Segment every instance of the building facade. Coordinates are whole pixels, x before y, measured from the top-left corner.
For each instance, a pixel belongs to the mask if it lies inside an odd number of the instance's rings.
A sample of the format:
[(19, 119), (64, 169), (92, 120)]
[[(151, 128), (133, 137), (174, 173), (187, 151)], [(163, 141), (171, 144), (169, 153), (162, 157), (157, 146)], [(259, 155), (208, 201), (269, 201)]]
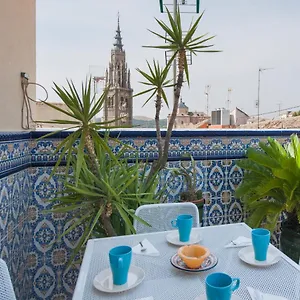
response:
[[(25, 1), (13, 0), (7, 1), (0, 1), (0, 35), (1, 39), (0, 56), (0, 64), (2, 72), (0, 74), (0, 103), (1, 107), (0, 114), (0, 123), (1, 131), (19, 131), (27, 129), (34, 128), (31, 118), (26, 107), (22, 108), (24, 103), (24, 92), (21, 86), (21, 72), (28, 74), (30, 82), (36, 82), (36, 5), (35, 0), (27, 0)], [(31, 85), (28, 88), (28, 95), (35, 100), (36, 96), (35, 86)], [(36, 114), (32, 105), (31, 112), (34, 118)], [(26, 119), (28, 124), (24, 127), (26, 121)]]
[(239, 126), (247, 123), (250, 118), (250, 116), (240, 109), (236, 107), (232, 112), (231, 110), (230, 116), (231, 120), (230, 118), (231, 125)]
[(109, 124), (112, 126), (132, 126), (132, 120), (133, 106), (132, 99), (133, 89), (131, 88), (130, 77), (130, 71), (127, 66), (125, 50), (123, 48), (120, 26), (119, 19), (118, 17), (118, 22), (115, 39), (114, 47), (111, 51), (111, 60), (109, 64), (109, 68), (106, 71), (106, 82), (105, 86), (108, 90), (108, 92), (104, 107), (104, 117), (103, 115), (105, 121), (110, 121), (117, 120)]
[(230, 112), (230, 110), (223, 108), (217, 109), (211, 112), (211, 125), (208, 127), (212, 129), (223, 128), (235, 128), (243, 124), (246, 124), (249, 119), (249, 115), (244, 112), (238, 108), (236, 107), (235, 109)]
[[(44, 121), (49, 121), (57, 119), (73, 121), (76, 121), (71, 117), (59, 111), (54, 109), (43, 102), (36, 102), (35, 104), (34, 102), (35, 112), (35, 119), (36, 127), (39, 128), (68, 128), (69, 126), (65, 124), (55, 124), (43, 122)], [(66, 111), (70, 111), (68, 107), (65, 103), (61, 102), (51, 102), (52, 105)]]
[[(174, 125), (174, 128), (197, 128), (201, 125), (203, 121), (204, 121), (210, 118), (203, 112), (199, 112), (195, 111), (196, 112), (190, 112), (188, 107), (186, 105), (182, 100), (182, 97), (181, 99), (178, 108), (177, 114)], [(170, 119), (170, 115), (168, 115), (168, 123)]]

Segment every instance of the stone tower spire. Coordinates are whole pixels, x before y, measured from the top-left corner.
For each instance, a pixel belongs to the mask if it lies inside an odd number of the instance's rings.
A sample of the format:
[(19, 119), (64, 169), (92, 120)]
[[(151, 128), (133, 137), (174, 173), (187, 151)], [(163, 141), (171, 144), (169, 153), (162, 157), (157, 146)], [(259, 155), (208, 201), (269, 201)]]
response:
[(118, 23), (116, 32), (115, 39), (116, 40), (114, 44), (116, 50), (118, 49), (122, 51), (123, 49), (122, 39), (121, 35), (120, 24), (119, 12), (118, 14)]
[[(120, 26), (119, 13), (118, 16), (118, 23), (115, 37), (115, 41), (113, 49), (111, 51), (111, 59), (106, 74), (106, 87), (108, 87), (107, 99), (106, 99), (104, 107), (104, 117), (105, 121), (111, 121), (110, 125), (115, 126), (121, 126), (125, 125), (130, 126), (132, 125), (132, 120), (133, 108), (132, 97), (133, 91), (131, 87), (130, 78), (130, 71), (127, 66), (125, 49), (124, 51), (123, 47)], [(117, 120), (114, 122), (112, 121)]]

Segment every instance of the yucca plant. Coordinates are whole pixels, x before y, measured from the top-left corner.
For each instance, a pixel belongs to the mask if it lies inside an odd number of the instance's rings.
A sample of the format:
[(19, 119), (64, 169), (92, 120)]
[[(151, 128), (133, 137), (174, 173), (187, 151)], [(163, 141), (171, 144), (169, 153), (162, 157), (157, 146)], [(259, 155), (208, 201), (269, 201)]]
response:
[[(152, 46), (143, 46), (149, 48), (162, 49), (166, 51), (172, 51), (173, 54), (164, 68), (161, 68), (155, 59), (152, 67), (148, 62), (148, 72), (137, 69), (138, 72), (143, 76), (145, 81), (140, 82), (148, 87), (147, 89), (135, 95), (136, 96), (148, 93), (151, 93), (150, 97), (146, 100), (145, 104), (155, 96), (156, 116), (155, 114), (158, 149), (159, 156), (157, 161), (153, 162), (150, 176), (165, 167), (168, 159), (168, 154), (171, 136), (177, 113), (182, 86), (185, 79), (189, 86), (190, 83), (189, 72), (187, 58), (187, 51), (195, 55), (201, 52), (220, 52), (216, 50), (208, 50), (214, 45), (206, 43), (215, 37), (205, 35), (195, 36), (199, 23), (203, 16), (203, 12), (192, 25), (191, 23), (189, 30), (185, 33), (183, 32), (179, 7), (178, 7), (174, 18), (167, 8), (167, 13), (169, 24), (157, 19), (156, 20), (163, 32), (162, 34), (148, 30), (166, 43), (164, 45)], [(159, 116), (162, 103), (162, 99), (167, 106), (170, 106), (166, 96), (165, 89), (174, 86), (174, 100), (172, 110), (167, 129), (166, 136), (162, 139), (159, 123)], [(168, 77), (170, 67), (175, 60), (177, 63), (177, 75), (175, 84), (171, 84), (171, 81)]]
[(169, 105), (165, 91), (165, 87), (166, 88), (174, 86), (171, 82), (173, 80), (167, 79), (171, 65), (169, 64), (162, 68), (159, 63), (153, 60), (153, 68), (147, 60), (147, 63), (150, 75), (138, 68), (137, 71), (148, 81), (140, 82), (143, 84), (149, 86), (149, 88), (133, 96), (136, 96), (142, 95), (151, 92), (151, 94), (148, 98), (143, 105), (144, 107), (155, 95), (155, 121), (156, 131), (158, 150), (159, 157), (162, 157), (163, 153), (163, 145), (160, 126), (160, 114), (162, 106), (163, 101), (168, 108)]
[[(54, 213), (63, 213), (67, 212), (73, 215), (73, 223), (62, 235), (62, 236), (67, 234), (78, 226), (83, 225), (84, 231), (69, 261), (69, 264), (86, 243), (88, 239), (93, 238), (106, 237), (107, 233), (103, 225), (102, 214), (106, 211), (107, 203), (110, 203), (111, 209), (111, 213), (109, 219), (116, 234), (120, 235), (136, 233), (133, 227), (133, 220), (136, 219), (146, 225), (151, 226), (134, 214), (139, 205), (158, 202), (163, 191), (157, 192), (156, 189), (158, 184), (157, 177), (150, 182), (146, 182), (145, 178), (146, 176), (147, 165), (136, 160), (132, 162), (124, 158), (125, 147), (118, 152), (113, 159), (109, 155), (101, 145), (97, 144), (95, 148), (95, 153), (98, 159), (97, 172), (95, 175), (95, 169), (90, 169), (90, 157), (85, 153), (77, 183), (75, 178), (77, 163), (71, 163), (75, 169), (73, 173), (64, 178), (65, 186), (64, 195), (52, 200), (55, 204), (51, 210)], [(110, 138), (106, 135), (103, 139), (103, 142), (108, 143)]]
[(247, 152), (247, 158), (238, 162), (238, 165), (245, 170), (245, 175), (241, 184), (235, 193), (236, 197), (241, 198), (250, 214), (248, 221), (249, 225), (253, 227), (259, 227), (262, 223), (273, 232), (281, 214), (287, 212), (287, 219), (286, 224), (291, 228), (295, 230), (300, 230), (299, 221), (300, 223), (300, 145), (298, 137), (295, 134), (291, 136), (291, 141), (284, 146), (274, 139), (269, 137), (267, 143), (259, 142), (260, 150), (249, 148)]
[[(68, 81), (68, 89), (62, 88), (55, 84), (54, 90), (67, 107), (67, 111), (49, 103), (45, 103), (49, 106), (72, 118), (71, 120), (55, 120), (42, 122), (70, 126), (66, 129), (74, 129), (57, 147), (55, 151), (59, 157), (51, 175), (55, 174), (58, 167), (62, 161), (66, 161), (65, 183), (67, 195), (56, 199), (59, 203), (55, 211), (71, 212), (75, 211), (82, 215), (69, 230), (80, 224), (84, 224), (87, 231), (79, 245), (83, 245), (89, 236), (94, 232), (94, 228), (101, 228), (105, 236), (113, 236), (118, 233), (112, 221), (116, 214), (124, 221), (131, 232), (133, 228), (128, 221), (134, 215), (130, 209), (134, 206), (128, 206), (128, 201), (136, 201), (135, 206), (140, 204), (142, 198), (149, 194), (149, 202), (155, 202), (154, 192), (151, 186), (156, 180), (156, 176), (144, 187), (134, 195), (132, 185), (141, 187), (140, 180), (144, 180), (136, 171), (141, 168), (137, 160), (130, 168), (128, 162), (122, 156), (127, 145), (123, 145), (123, 150), (118, 154), (114, 154), (109, 145), (108, 135), (104, 136), (98, 130), (107, 130), (110, 122), (94, 122), (95, 116), (102, 110), (107, 94), (107, 88), (97, 100), (91, 94), (91, 78), (82, 84), (81, 95), (77, 91), (73, 83)], [(73, 175), (70, 182), (69, 168), (72, 167)], [(57, 131), (48, 134), (43, 137), (54, 135)], [(116, 144), (121, 142), (115, 139)]]

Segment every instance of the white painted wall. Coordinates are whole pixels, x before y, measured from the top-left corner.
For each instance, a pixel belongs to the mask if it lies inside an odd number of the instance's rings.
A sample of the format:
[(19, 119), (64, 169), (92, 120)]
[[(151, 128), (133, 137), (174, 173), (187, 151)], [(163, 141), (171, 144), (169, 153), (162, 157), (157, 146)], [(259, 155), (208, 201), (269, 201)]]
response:
[[(21, 111), (23, 98), (22, 93), (20, 77), (20, 73), (24, 72), (28, 73), (30, 77), (30, 81), (35, 82), (36, 78), (36, 5), (35, 0), (1, 0), (0, 3), (0, 131), (16, 131), (23, 130), (21, 126)], [(29, 88), (31, 98), (35, 98), (35, 88)]]

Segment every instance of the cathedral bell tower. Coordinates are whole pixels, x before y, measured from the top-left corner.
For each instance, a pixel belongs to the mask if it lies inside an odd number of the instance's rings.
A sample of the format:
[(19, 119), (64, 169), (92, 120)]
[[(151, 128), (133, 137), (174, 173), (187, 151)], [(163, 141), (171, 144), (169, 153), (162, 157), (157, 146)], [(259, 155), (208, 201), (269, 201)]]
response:
[(111, 51), (111, 60), (109, 64), (109, 68), (106, 71), (106, 81), (105, 85), (108, 90), (108, 92), (104, 107), (104, 117), (105, 121), (110, 121), (115, 119), (119, 119), (117, 121), (109, 124), (111, 126), (132, 126), (132, 113), (133, 109), (132, 100), (133, 89), (131, 88), (130, 79), (130, 71), (127, 67), (125, 51), (124, 52), (122, 41), (119, 18), (118, 15), (118, 23), (115, 38), (114, 48)]

